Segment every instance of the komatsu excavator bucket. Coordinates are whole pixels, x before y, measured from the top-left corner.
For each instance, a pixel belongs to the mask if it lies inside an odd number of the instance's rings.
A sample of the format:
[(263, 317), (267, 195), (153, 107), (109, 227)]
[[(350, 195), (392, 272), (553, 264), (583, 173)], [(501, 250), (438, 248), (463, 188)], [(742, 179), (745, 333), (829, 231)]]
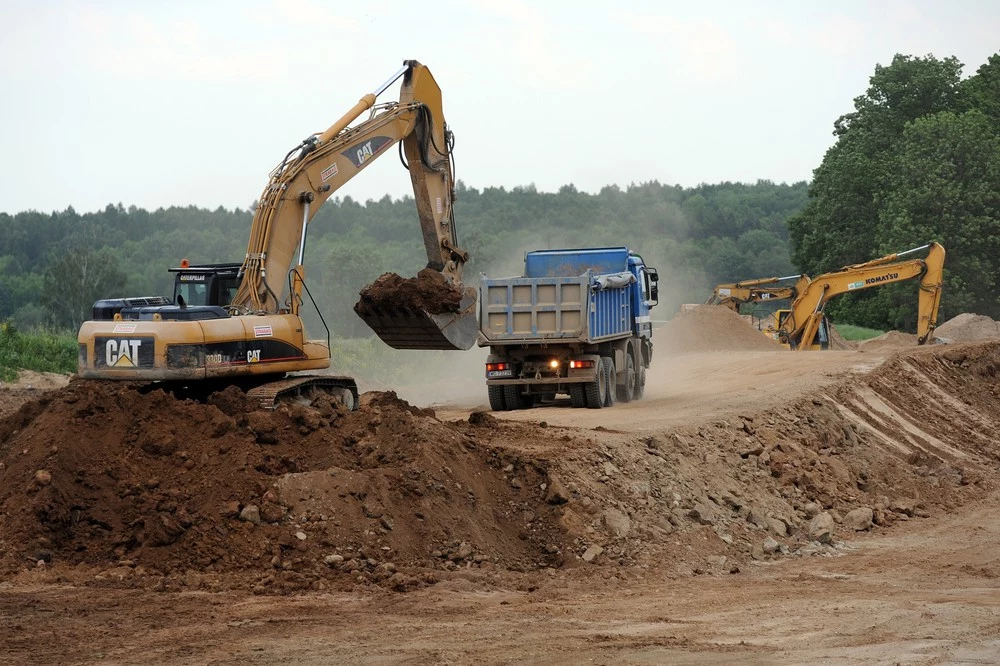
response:
[(355, 311), (376, 334), (388, 345), (397, 349), (423, 349), (468, 350), (476, 343), (479, 330), (476, 310), (477, 294), (475, 289), (467, 288), (462, 293), (457, 312), (435, 313), (421, 306), (420, 299), (414, 299), (408, 303), (398, 297), (391, 300), (372, 301), (363, 297), (355, 306)]

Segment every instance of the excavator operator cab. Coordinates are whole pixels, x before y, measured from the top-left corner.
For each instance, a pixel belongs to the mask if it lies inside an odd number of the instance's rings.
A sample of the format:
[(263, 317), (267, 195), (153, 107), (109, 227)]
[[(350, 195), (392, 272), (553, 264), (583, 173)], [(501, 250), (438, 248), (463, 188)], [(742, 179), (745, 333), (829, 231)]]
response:
[(185, 259), (178, 268), (169, 268), (171, 272), (175, 273), (173, 303), (191, 306), (226, 306), (232, 303), (241, 280), (239, 273), (242, 263), (207, 264), (198, 266), (190, 266)]

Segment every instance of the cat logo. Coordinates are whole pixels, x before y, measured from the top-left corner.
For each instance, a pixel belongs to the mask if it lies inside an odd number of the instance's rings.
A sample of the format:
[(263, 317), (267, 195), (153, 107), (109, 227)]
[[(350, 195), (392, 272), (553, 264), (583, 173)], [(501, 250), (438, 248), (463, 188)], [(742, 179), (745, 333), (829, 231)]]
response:
[(247, 350), (247, 363), (256, 363), (260, 362), (260, 356), (261, 350), (258, 349), (254, 350)]
[(138, 367), (139, 350), (143, 341), (136, 339), (125, 339), (119, 340), (114, 338), (107, 340), (105, 347), (105, 356), (106, 364), (111, 367)]
[(371, 141), (369, 141), (356, 150), (356, 163), (360, 165), (372, 157), (373, 153)]
[(369, 140), (363, 143), (351, 146), (340, 154), (347, 158), (359, 169), (381, 151), (392, 144), (394, 142), (389, 136), (374, 136)]

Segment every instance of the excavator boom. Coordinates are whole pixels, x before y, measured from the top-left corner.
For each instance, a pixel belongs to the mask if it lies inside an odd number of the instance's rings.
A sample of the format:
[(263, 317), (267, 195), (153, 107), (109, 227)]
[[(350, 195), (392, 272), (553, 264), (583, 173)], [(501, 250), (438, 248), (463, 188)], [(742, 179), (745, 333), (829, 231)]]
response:
[[(793, 299), (796, 295), (810, 280), (802, 274), (782, 277), (762, 278), (718, 285), (714, 288), (712, 296), (706, 301), (706, 305), (722, 305), (738, 313), (740, 305), (747, 303), (757, 303), (769, 300)], [(792, 280), (796, 280), (794, 285), (784, 284)]]
[[(248, 313), (298, 312), (305, 273), (304, 262), (308, 226), (319, 207), (343, 185), (400, 141), (410, 175), (427, 259), (427, 267), (444, 275), (443, 288), (451, 288), (467, 296), (461, 285), (462, 269), (469, 255), (459, 248), (453, 215), (454, 177), (451, 156), (453, 140), (444, 120), (440, 89), (427, 67), (411, 60), (383, 85), (367, 95), (325, 131), (307, 138), (277, 166), (258, 201), (243, 269), (243, 279), (233, 304), (235, 308)], [(398, 348), (469, 349), (475, 341), (475, 303), (474, 299), (452, 313), (428, 313), (417, 304), (397, 304), (396, 309), (359, 313), (383, 340)], [(400, 100), (375, 106), (376, 97), (401, 77)], [(352, 128), (350, 124), (369, 109), (370, 117)]]
[[(777, 330), (778, 339), (795, 349), (802, 350), (811, 348), (823, 319), (825, 306), (833, 296), (912, 279), (919, 279), (918, 316), (917, 328), (918, 344), (924, 344), (930, 337), (935, 327), (941, 296), (945, 250), (939, 243), (933, 242), (904, 252), (891, 254), (865, 263), (850, 265), (814, 278), (798, 294), (792, 303), (790, 311)], [(908, 256), (926, 250), (926, 258), (903, 259)]]

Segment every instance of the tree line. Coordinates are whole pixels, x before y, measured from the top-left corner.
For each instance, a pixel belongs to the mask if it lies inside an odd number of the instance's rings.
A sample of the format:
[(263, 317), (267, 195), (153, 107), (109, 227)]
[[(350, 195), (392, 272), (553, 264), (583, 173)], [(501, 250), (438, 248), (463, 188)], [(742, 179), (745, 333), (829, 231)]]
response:
[[(651, 182), (624, 187), (609, 186), (592, 195), (567, 184), (557, 192), (539, 192), (534, 186), (471, 188), (458, 182), (455, 210), (460, 245), (471, 253), (465, 281), (475, 285), (480, 271), (494, 276), (520, 274), (524, 251), (538, 248), (627, 245), (661, 270), (661, 300), (669, 311), (684, 301), (702, 302), (713, 284), (759, 274), (787, 274), (792, 271), (786, 220), (806, 204), (806, 184), (726, 183), (685, 188)], [(172, 277), (166, 269), (186, 258), (193, 264), (243, 259), (253, 213), (242, 209), (174, 207), (152, 211), (117, 204), (97, 212), (81, 214), (72, 209), (47, 214), (31, 211), (0, 217), (0, 320), (11, 319), (22, 330), (42, 324), (72, 330), (88, 316), (97, 297), (171, 295)], [(306, 254), (307, 282), (335, 335), (353, 337), (371, 334), (351, 310), (360, 289), (386, 271), (412, 276), (427, 263), (413, 199), (384, 197), (362, 203), (348, 197), (330, 199), (311, 221)]]

